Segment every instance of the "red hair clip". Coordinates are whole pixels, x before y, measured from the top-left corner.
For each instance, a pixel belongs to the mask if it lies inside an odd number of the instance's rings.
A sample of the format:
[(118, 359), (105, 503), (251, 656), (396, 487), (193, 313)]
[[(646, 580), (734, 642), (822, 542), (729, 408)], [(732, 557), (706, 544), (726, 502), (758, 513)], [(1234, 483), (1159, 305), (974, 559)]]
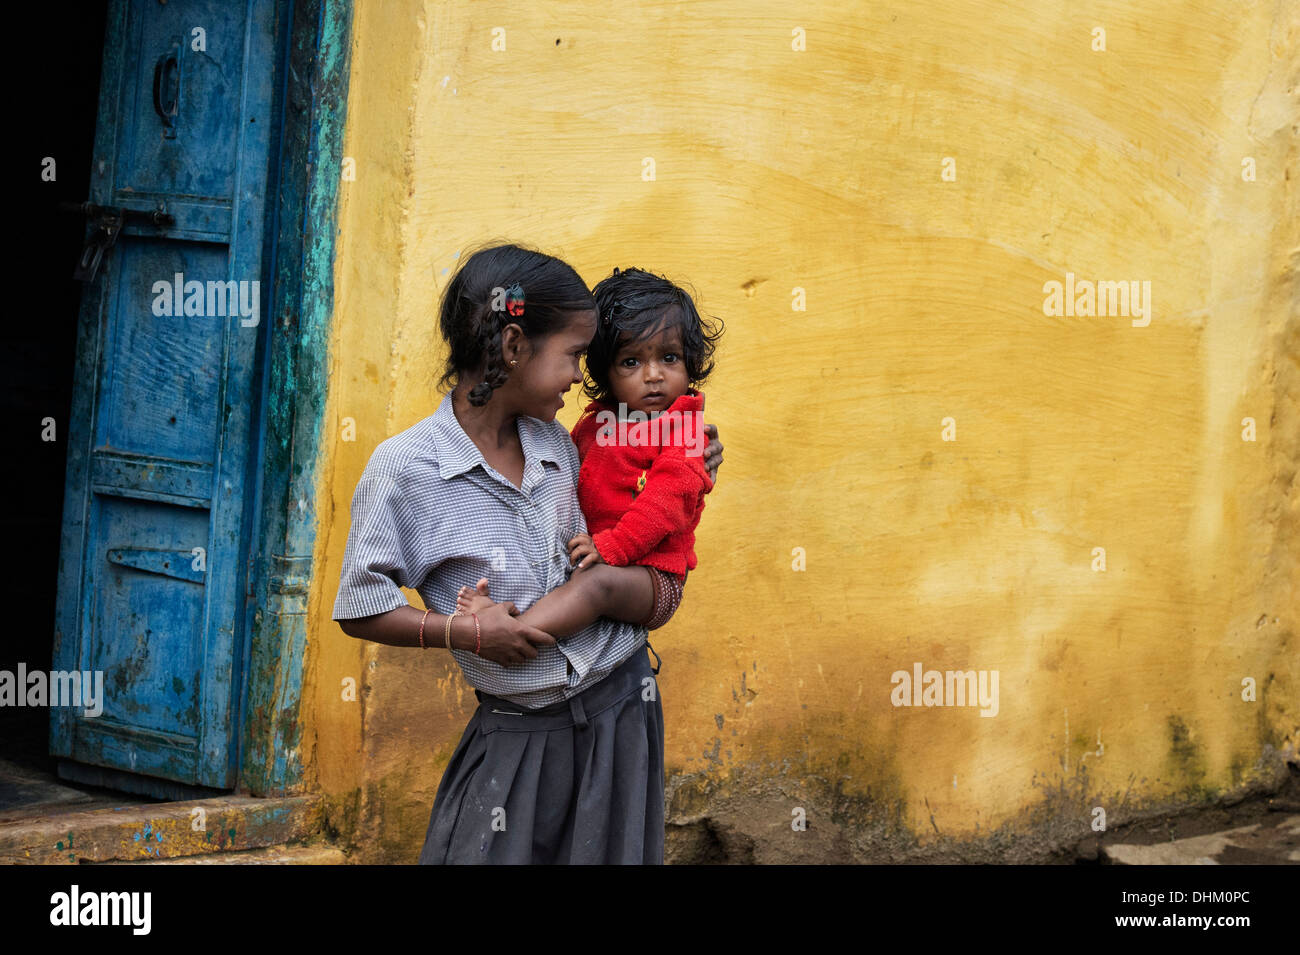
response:
[(519, 317), (523, 315), (525, 306), (525, 299), (522, 287), (517, 282), (506, 288), (506, 309), (508, 314), (513, 317)]

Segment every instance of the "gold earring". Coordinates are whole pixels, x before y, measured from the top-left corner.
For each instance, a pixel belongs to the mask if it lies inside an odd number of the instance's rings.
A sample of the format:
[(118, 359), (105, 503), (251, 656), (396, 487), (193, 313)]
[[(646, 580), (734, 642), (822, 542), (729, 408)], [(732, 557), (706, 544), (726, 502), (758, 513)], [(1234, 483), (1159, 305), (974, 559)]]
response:
[(517, 360), (511, 360), (510, 364), (513, 367), (517, 365)]

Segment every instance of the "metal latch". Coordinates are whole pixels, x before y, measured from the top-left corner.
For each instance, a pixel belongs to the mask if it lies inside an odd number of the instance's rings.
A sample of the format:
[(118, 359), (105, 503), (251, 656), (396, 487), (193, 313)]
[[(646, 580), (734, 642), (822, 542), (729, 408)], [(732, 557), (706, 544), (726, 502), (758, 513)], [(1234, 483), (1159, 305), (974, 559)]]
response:
[(100, 267), (104, 254), (111, 248), (122, 228), (131, 223), (165, 226), (174, 225), (175, 218), (161, 209), (152, 211), (133, 210), (120, 207), (100, 206), (90, 202), (80, 203), (63, 202), (59, 205), (62, 210), (82, 213), (97, 226), (85, 245), (73, 274), (75, 280), (86, 282), (93, 281)]

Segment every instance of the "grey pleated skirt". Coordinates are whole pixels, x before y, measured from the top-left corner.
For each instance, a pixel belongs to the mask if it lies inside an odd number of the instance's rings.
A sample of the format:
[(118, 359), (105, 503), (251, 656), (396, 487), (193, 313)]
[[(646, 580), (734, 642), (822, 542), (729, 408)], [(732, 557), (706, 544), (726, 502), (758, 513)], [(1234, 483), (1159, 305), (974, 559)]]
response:
[(664, 738), (662, 709), (657, 682), (642, 682), (658, 672), (646, 656), (647, 643), (603, 680), (569, 700), (531, 711), (476, 689), (479, 704), (453, 754), (436, 794), (419, 864), (662, 864), (664, 840)]

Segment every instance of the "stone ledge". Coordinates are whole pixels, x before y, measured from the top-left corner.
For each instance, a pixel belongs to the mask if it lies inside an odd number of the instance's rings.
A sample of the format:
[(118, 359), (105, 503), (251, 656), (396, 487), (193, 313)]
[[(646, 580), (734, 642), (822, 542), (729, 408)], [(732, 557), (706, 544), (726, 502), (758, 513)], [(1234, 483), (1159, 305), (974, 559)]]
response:
[[(53, 816), (15, 820), (0, 824), (0, 864), (74, 864), (84, 862), (143, 861), (205, 856), (301, 842), (320, 834), (323, 814), (319, 795), (264, 798), (233, 796), (178, 802), (152, 803), (60, 813)], [(203, 809), (202, 827), (194, 829), (195, 809)]]
[(146, 859), (130, 861), (116, 861), (94, 864), (103, 865), (341, 865), (348, 864), (346, 854), (338, 848), (327, 845), (306, 845), (302, 846), (274, 846), (263, 849), (217, 853), (170, 859)]
[(1112, 864), (1135, 865), (1292, 864), (1300, 864), (1300, 815), (1282, 817), (1275, 825), (1255, 824), (1212, 833), (1148, 845), (1116, 844), (1102, 847), (1101, 852)]

